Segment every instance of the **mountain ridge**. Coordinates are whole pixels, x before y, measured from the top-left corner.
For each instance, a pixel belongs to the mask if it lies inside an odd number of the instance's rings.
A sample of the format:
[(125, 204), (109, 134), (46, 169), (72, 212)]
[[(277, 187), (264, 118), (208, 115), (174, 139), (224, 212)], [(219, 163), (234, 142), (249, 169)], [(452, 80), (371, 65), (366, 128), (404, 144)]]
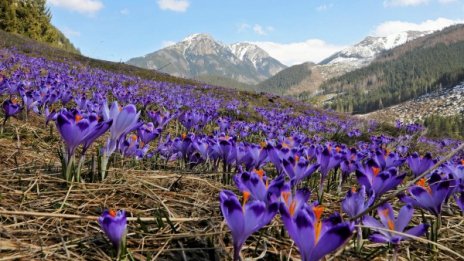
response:
[(136, 66), (149, 69), (158, 69), (162, 66), (164, 72), (177, 76), (196, 79), (202, 76), (215, 76), (225, 78), (229, 78), (233, 80), (248, 84), (255, 84), (270, 77), (286, 67), (286, 66), (270, 56), (267, 52), (255, 45), (248, 43), (238, 43), (227, 45), (215, 40), (213, 37), (207, 34), (200, 33), (188, 36), (179, 42), (141, 57), (136, 57), (128, 60), (127, 63)]

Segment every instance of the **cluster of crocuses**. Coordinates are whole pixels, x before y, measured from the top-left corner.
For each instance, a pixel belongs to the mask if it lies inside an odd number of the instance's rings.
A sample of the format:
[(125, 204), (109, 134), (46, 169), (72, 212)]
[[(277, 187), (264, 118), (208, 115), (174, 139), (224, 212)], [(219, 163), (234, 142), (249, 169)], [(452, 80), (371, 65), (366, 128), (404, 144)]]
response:
[[(237, 173), (233, 178), (244, 198), (240, 201), (230, 190), (220, 194), (222, 212), (231, 229), (234, 241), (236, 259), (240, 258), (240, 248), (251, 234), (267, 224), (279, 213), (290, 236), (295, 242), (304, 260), (316, 260), (340, 246), (352, 235), (354, 223), (378, 228), (378, 233), (371, 236), (372, 241), (396, 244), (405, 239), (390, 231), (405, 231), (411, 235), (421, 235), (427, 227), (424, 223), (406, 231), (414, 207), (429, 212), (437, 218), (431, 223), (434, 240), (438, 235), (442, 209), (450, 211), (449, 203), (453, 200), (463, 209), (464, 203), (464, 182), (463, 161), (464, 155), (460, 154), (411, 187), (400, 197), (404, 204), (396, 219), (390, 204), (383, 205), (378, 209), (380, 222), (367, 216), (357, 218), (354, 222), (343, 221), (337, 213), (321, 218), (324, 207), (324, 189), (341, 191), (355, 182), (342, 202), (343, 216), (356, 218), (387, 193), (404, 184), (407, 175), (417, 177), (437, 163), (430, 154), (410, 153), (406, 145), (416, 141), (412, 134), (422, 130), (421, 125), (397, 125), (405, 134), (396, 138), (383, 135), (373, 136), (370, 141), (357, 139), (363, 134), (376, 130), (377, 124), (371, 120), (366, 129), (362, 122), (311, 109), (299, 113), (290, 108), (281, 109), (277, 100), (270, 106), (249, 108), (249, 103), (232, 98), (237, 95), (234, 91), (208, 86), (184, 86), (168, 83), (150, 81), (96, 69), (89, 69), (78, 63), (69, 64), (30, 57), (11, 52), (8, 57), (0, 57), (0, 94), (3, 98), (4, 126), (8, 118), (21, 114), (25, 120), (31, 112), (43, 115), (46, 122), (54, 121), (66, 147), (62, 153), (64, 177), (70, 181), (80, 181), (80, 168), (92, 144), (106, 133), (106, 140), (99, 150), (101, 179), (106, 177), (109, 158), (116, 152), (124, 157), (178, 160), (184, 167), (203, 167)], [(448, 140), (434, 141), (422, 137), (417, 140), (443, 152), (459, 145), (457, 141)], [(330, 137), (348, 136), (353, 141), (350, 146), (330, 141)], [(310, 189), (317, 192), (317, 201), (308, 202)], [(170, 132), (162, 137), (162, 130), (168, 128)], [(157, 146), (148, 146), (159, 137)], [(74, 158), (78, 152), (80, 156), (78, 163)]]
[[(464, 191), (464, 162), (461, 155), (454, 158), (411, 186), (399, 197), (404, 204), (396, 219), (391, 205), (387, 203), (377, 208), (380, 221), (364, 213), (385, 194), (397, 188), (405, 179), (408, 174), (413, 178), (417, 177), (434, 166), (437, 161), (428, 153), (422, 156), (417, 153), (406, 155), (407, 148), (399, 147), (397, 152), (384, 148), (390, 141), (382, 137), (376, 137), (369, 143), (362, 143), (356, 149), (330, 143), (323, 145), (309, 145), (296, 139), (286, 140), (276, 145), (268, 145), (260, 149), (261, 164), (250, 167), (236, 175), (234, 179), (238, 189), (243, 194), (242, 201), (231, 191), (222, 191), (219, 196), (223, 215), (231, 231), (234, 243), (234, 260), (240, 260), (240, 249), (250, 235), (270, 223), (274, 216), (279, 213), (289, 236), (293, 239), (300, 252), (303, 260), (318, 260), (328, 253), (338, 248), (352, 235), (355, 222), (378, 232), (368, 237), (372, 242), (396, 244), (411, 237), (422, 236), (432, 224), (430, 239), (436, 241), (438, 237), (442, 208), (449, 203), (450, 198), (454, 198), (458, 206), (463, 207)], [(322, 191), (325, 181), (335, 180), (340, 173), (338, 186), (341, 187), (345, 181), (349, 180), (351, 174), (355, 174), (356, 180), (354, 187), (350, 189), (340, 204), (345, 215), (354, 222), (343, 221), (339, 214), (334, 213), (327, 219), (321, 221), (321, 213), (324, 208)], [(415, 208), (426, 211), (436, 217), (427, 223), (408, 228)], [(273, 179), (261, 169), (267, 162), (265, 154), (272, 163), (278, 175)], [(319, 191), (318, 200), (309, 204), (309, 189)], [(307, 179), (318, 174), (320, 182), (315, 186), (311, 186)], [(362, 242), (361, 226), (357, 226), (358, 243)]]

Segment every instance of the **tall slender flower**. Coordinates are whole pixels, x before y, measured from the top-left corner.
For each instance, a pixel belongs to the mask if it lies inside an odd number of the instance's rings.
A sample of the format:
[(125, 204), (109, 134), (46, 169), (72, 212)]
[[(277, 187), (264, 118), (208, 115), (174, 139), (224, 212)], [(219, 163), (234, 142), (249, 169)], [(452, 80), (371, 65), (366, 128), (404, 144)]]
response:
[(352, 218), (360, 214), (370, 207), (374, 201), (375, 197), (373, 193), (369, 197), (366, 192), (365, 186), (362, 186), (360, 190), (356, 192), (356, 188), (354, 187), (347, 192), (346, 196), (342, 202), (342, 210), (351, 218)]
[[(370, 216), (365, 216), (363, 219), (363, 224), (370, 227), (371, 229), (375, 230), (375, 228), (382, 228), (387, 229), (392, 231), (403, 232), (406, 228), (410, 221), (413, 215), (414, 211), (413, 207), (409, 204), (402, 207), (399, 212), (397, 217), (395, 220), (393, 209), (389, 203), (386, 203), (378, 208), (378, 213), (381, 222), (379, 222), (374, 218)], [(407, 240), (408, 238), (402, 235), (383, 230), (378, 230), (379, 233), (375, 233), (368, 238), (373, 242), (378, 243), (386, 243), (399, 244), (403, 240)], [(428, 224), (421, 224), (416, 226), (405, 231), (404, 233), (415, 236), (420, 236), (424, 234), (428, 228)]]
[(2, 103), (2, 107), (5, 117), (1, 127), (1, 133), (3, 133), (3, 129), (5, 124), (9, 117), (13, 116), (20, 112), (22, 108), (17, 102), (16, 99), (10, 99), (12, 100), (7, 100)]
[(124, 210), (115, 211), (111, 209), (109, 210), (105, 210), (102, 214), (98, 219), (98, 223), (100, 224), (101, 228), (104, 232), (113, 245), (118, 252), (123, 246), (127, 228), (127, 223), (126, 214)]
[(276, 202), (271, 204), (267, 207), (265, 203), (260, 201), (254, 201), (247, 203), (248, 198), (244, 198), (243, 205), (241, 205), (236, 195), (233, 192), (226, 190), (221, 191), (219, 196), (221, 209), (223, 215), (231, 231), (233, 240), (234, 250), (234, 260), (240, 260), (240, 251), (242, 246), (250, 235), (269, 223), (276, 214), (278, 210), (279, 203)]

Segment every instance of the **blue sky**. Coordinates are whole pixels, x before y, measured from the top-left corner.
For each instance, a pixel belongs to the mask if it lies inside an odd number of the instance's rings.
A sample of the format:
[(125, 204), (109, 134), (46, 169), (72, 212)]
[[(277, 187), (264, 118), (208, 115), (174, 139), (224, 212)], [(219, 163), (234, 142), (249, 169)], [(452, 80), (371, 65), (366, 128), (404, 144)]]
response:
[(119, 61), (146, 54), (178, 41), (193, 33), (207, 33), (223, 43), (231, 43), (243, 41), (256, 43), (276, 58), (288, 65), (309, 61), (319, 61), (332, 53), (361, 40), (368, 35), (382, 36), (405, 30), (436, 30), (451, 24), (464, 22), (464, 0), (302, 0), (47, 0), (53, 17), (51, 22), (66, 34), (84, 55), (105, 60)]

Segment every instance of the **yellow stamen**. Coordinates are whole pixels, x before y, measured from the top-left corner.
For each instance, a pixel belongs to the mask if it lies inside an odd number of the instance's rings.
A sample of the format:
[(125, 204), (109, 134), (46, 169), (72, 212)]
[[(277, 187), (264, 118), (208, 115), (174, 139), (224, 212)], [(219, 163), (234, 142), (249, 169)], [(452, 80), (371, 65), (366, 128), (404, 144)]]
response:
[(289, 148), (289, 145), (287, 143), (283, 142), (282, 145), (283, 148)]
[(265, 148), (267, 144), (265, 141), (264, 141), (260, 142), (260, 144), (261, 148)]

